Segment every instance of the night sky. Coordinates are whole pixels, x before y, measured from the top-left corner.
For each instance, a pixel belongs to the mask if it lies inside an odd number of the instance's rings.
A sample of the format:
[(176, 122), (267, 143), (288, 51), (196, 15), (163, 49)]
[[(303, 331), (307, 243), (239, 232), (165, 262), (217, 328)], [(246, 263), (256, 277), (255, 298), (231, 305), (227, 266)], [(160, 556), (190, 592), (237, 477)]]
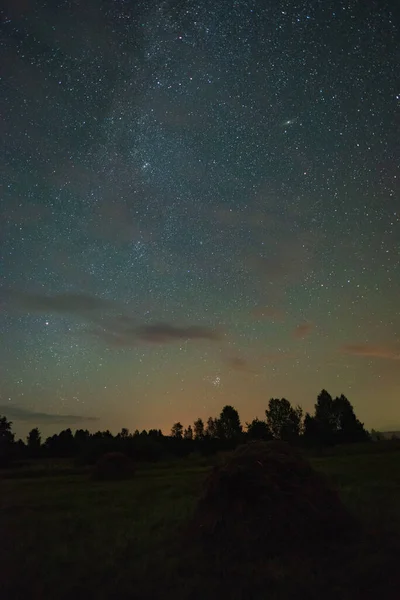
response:
[(66, 427), (113, 430), (159, 427), (168, 432), (172, 424), (217, 415), (226, 403), (237, 407), (243, 422), (263, 416), (270, 397), (284, 397), (310, 411), (321, 388), (347, 395), (367, 428), (400, 429), (400, 358), (399, 33), (390, 4), (384, 1), (156, 1), (43, 1), (7, 0), (1, 23), (1, 139), (2, 143), (0, 217), (0, 412), (14, 421), (14, 429), (20, 436), (36, 425), (46, 435)]

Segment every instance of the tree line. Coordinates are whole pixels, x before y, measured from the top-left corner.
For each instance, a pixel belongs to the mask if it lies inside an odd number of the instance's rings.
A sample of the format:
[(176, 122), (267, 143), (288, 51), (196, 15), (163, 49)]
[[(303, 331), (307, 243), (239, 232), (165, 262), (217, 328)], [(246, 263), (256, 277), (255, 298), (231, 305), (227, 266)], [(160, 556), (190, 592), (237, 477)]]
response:
[(16, 441), (12, 429), (12, 423), (4, 416), (0, 416), (0, 465), (4, 466), (10, 463), (13, 459), (53, 457), (58, 458), (74, 458), (84, 464), (92, 464), (105, 452), (120, 451), (138, 460), (156, 461), (164, 457), (183, 457), (195, 452), (205, 455), (235, 448), (239, 444), (251, 440), (281, 440), (293, 444), (315, 447), (331, 446), (344, 443), (365, 442), (371, 439), (369, 434), (356, 416), (352, 404), (343, 394), (334, 398), (325, 390), (318, 395), (314, 408), (314, 414), (304, 413), (300, 405), (294, 406), (285, 398), (271, 398), (265, 411), (265, 419), (254, 419), (243, 427), (237, 410), (230, 405), (224, 406), (218, 418), (209, 417), (205, 423), (200, 417), (193, 424), (185, 427), (179, 422), (173, 424), (169, 435), (164, 435), (160, 429), (154, 429), (130, 432), (124, 427), (117, 435), (113, 435), (109, 430), (92, 433), (85, 429), (78, 429), (73, 433), (69, 428), (49, 437), (43, 442), (38, 428), (32, 428), (25, 441), (21, 440)]

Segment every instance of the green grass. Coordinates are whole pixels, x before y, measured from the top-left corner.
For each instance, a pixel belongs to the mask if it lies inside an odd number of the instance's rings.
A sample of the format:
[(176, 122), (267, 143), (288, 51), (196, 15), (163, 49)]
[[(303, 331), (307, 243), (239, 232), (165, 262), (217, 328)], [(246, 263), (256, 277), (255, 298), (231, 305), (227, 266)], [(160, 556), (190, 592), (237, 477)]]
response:
[(381, 593), (387, 598), (400, 598), (400, 588), (396, 588), (398, 566), (394, 553), (400, 550), (400, 451), (382, 454), (360, 454), (312, 459), (314, 466), (325, 474), (339, 490), (343, 500), (360, 519), (366, 531), (365, 537), (358, 545), (341, 549), (316, 563), (314, 558), (301, 556), (291, 565), (277, 559), (266, 565), (237, 565), (235, 582), (228, 581), (208, 569), (198, 556), (188, 557), (182, 550), (180, 533), (192, 513), (208, 470), (207, 466), (184, 462), (140, 468), (132, 480), (119, 482), (97, 482), (91, 479), (88, 472), (54, 465), (53, 471), (47, 464), (45, 474), (25, 468), (0, 479), (0, 596), (9, 600), (27, 597), (47, 599), (82, 598), (217, 598), (331, 598), (372, 598)]

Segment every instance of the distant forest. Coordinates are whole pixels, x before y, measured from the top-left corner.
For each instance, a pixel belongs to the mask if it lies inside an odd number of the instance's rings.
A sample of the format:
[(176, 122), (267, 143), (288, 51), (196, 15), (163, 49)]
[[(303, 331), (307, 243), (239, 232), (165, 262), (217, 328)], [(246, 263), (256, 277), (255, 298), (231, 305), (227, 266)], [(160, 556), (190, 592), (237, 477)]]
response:
[(25, 458), (74, 458), (84, 464), (92, 464), (102, 455), (109, 452), (122, 452), (138, 461), (156, 461), (166, 457), (183, 457), (195, 453), (207, 456), (221, 451), (234, 449), (238, 445), (250, 440), (281, 440), (296, 445), (308, 447), (319, 447), (370, 441), (371, 437), (355, 414), (352, 404), (344, 395), (333, 398), (325, 389), (318, 395), (313, 414), (305, 413), (299, 405), (294, 406), (285, 398), (273, 398), (269, 401), (264, 420), (256, 418), (243, 427), (237, 410), (233, 406), (226, 405), (217, 418), (210, 417), (205, 423), (200, 417), (193, 424), (185, 427), (179, 422), (173, 424), (169, 435), (164, 435), (160, 429), (154, 429), (131, 432), (125, 427), (115, 436), (109, 430), (92, 433), (80, 428), (73, 433), (69, 428), (49, 437), (43, 442), (38, 428), (33, 428), (29, 433), (25, 442), (21, 440), (16, 441), (12, 429), (12, 423), (4, 416), (0, 417), (0, 466), (6, 466), (14, 460)]

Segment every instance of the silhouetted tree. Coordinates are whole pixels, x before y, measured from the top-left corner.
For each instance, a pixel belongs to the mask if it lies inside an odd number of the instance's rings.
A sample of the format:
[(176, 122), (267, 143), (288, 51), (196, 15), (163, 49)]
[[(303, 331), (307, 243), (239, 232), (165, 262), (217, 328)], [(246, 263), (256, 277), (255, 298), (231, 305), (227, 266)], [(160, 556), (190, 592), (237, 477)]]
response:
[(14, 444), (15, 456), (18, 460), (18, 458), (22, 458), (26, 457), (27, 449), (26, 445), (22, 439), (18, 439)]
[(163, 436), (161, 429), (136, 430), (132, 436), (125, 427), (115, 436), (108, 430), (90, 434), (88, 430), (78, 429), (73, 435), (69, 428), (48, 438), (42, 447), (39, 430), (35, 428), (28, 434), (27, 446), (20, 440), (16, 445), (10, 423), (5, 417), (0, 417), (0, 463), (4, 465), (13, 457), (38, 456), (42, 454), (57, 457), (73, 457), (78, 464), (94, 464), (103, 453), (120, 452), (135, 460), (154, 461), (164, 456), (171, 456), (183, 457), (195, 451), (205, 455), (212, 455), (219, 451), (232, 449), (243, 440), (266, 440), (274, 438), (292, 442), (297, 440), (302, 430), (304, 443), (311, 445), (320, 445), (358, 441), (366, 441), (371, 438), (357, 418), (350, 402), (343, 394), (333, 399), (326, 390), (322, 390), (317, 399), (314, 417), (307, 413), (302, 424), (302, 408), (293, 407), (287, 399), (271, 398), (266, 412), (266, 422), (256, 418), (246, 425), (248, 431), (244, 435), (237, 409), (229, 405), (224, 406), (218, 418), (209, 418), (205, 428), (203, 420), (199, 418), (185, 429), (179, 421), (173, 425), (170, 436)]
[(373, 429), (371, 429), (371, 439), (374, 441), (383, 441), (384, 439), (384, 437), (382, 433)]
[(27, 437), (27, 444), (28, 452), (31, 457), (37, 457), (40, 455), (41, 445), (41, 436), (38, 428), (33, 428), (29, 433)]
[(75, 431), (74, 438), (75, 443), (79, 446), (83, 446), (82, 445), (87, 443), (90, 438), (90, 434), (88, 430), (79, 429)]
[(247, 432), (249, 439), (254, 440), (268, 440), (272, 438), (272, 435), (266, 422), (255, 418), (250, 423), (246, 423), (247, 428)]
[(239, 438), (242, 432), (242, 427), (240, 421), (239, 415), (237, 410), (230, 405), (226, 405), (222, 410), (219, 418), (217, 422), (217, 435), (222, 439), (231, 440), (235, 440)]
[(334, 402), (332, 397), (324, 388), (318, 396), (315, 406), (315, 425), (314, 429), (317, 440), (320, 444), (331, 445), (334, 443), (334, 434), (336, 426), (336, 420), (334, 408)]
[(97, 448), (98, 440), (95, 440), (94, 436), (91, 436), (88, 430), (79, 429), (74, 432), (74, 453), (77, 458), (78, 464), (81, 463), (85, 464), (91, 462), (90, 457), (93, 455), (97, 456)]
[(0, 416), (0, 466), (7, 466), (12, 459), (14, 439), (14, 435), (12, 431), (12, 422), (7, 420), (6, 416)]
[(298, 438), (301, 430), (302, 410), (300, 406), (293, 408), (290, 402), (284, 398), (280, 399), (276, 398), (272, 398), (269, 402), (268, 409), (265, 411), (268, 427), (273, 437), (277, 439), (288, 441), (292, 441)]
[(205, 434), (210, 438), (212, 438), (217, 437), (217, 433), (218, 423), (217, 419), (215, 419), (211, 417), (209, 417), (207, 421), (207, 424)]
[(183, 426), (179, 421), (172, 426), (171, 433), (171, 437), (178, 439), (182, 439), (183, 435)]
[(191, 426), (189, 425), (187, 429), (184, 430), (184, 434), (183, 435), (184, 439), (189, 440), (193, 440), (193, 430)]
[(148, 432), (148, 436), (152, 437), (159, 438), (163, 437), (162, 431), (159, 429), (150, 429)]
[(163, 441), (163, 436), (155, 435), (150, 435), (144, 436), (137, 436), (136, 438), (132, 438), (132, 445), (130, 449), (129, 454), (136, 460), (148, 461), (153, 462), (158, 461), (161, 457), (164, 451), (162, 443)]
[(334, 422), (335, 429), (334, 431), (336, 443), (347, 443), (368, 441), (370, 437), (368, 433), (364, 428), (363, 424), (356, 417), (353, 407), (347, 398), (343, 394), (339, 397), (336, 397), (333, 402)]
[(318, 430), (318, 424), (315, 418), (307, 412), (304, 418), (303, 429), (303, 439), (306, 444), (311, 445), (316, 444), (314, 443), (320, 442)]
[(7, 420), (8, 419), (4, 416), (0, 416), (0, 444), (12, 444), (14, 441), (14, 435), (12, 432), (12, 422)]
[(304, 423), (304, 437), (305, 441), (319, 445), (331, 445), (337, 443), (342, 443), (361, 442), (370, 440), (370, 437), (363, 425), (357, 418), (350, 402), (343, 394), (339, 397), (333, 398), (326, 390), (322, 390), (317, 399), (315, 406), (315, 413), (314, 418), (307, 414)]
[(202, 419), (198, 418), (194, 423), (194, 437), (197, 441), (198, 440), (203, 438), (205, 434), (204, 423)]
[[(74, 437), (70, 428), (62, 431), (57, 435), (56, 434), (48, 438), (45, 443), (45, 447), (47, 451), (50, 456), (63, 457), (69, 457), (74, 455), (75, 445), (74, 441)], [(94, 439), (97, 434), (94, 434)]]

